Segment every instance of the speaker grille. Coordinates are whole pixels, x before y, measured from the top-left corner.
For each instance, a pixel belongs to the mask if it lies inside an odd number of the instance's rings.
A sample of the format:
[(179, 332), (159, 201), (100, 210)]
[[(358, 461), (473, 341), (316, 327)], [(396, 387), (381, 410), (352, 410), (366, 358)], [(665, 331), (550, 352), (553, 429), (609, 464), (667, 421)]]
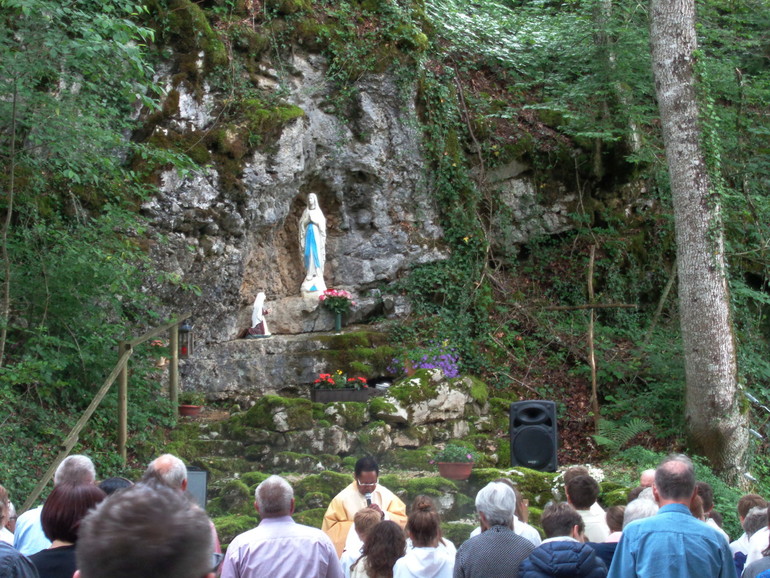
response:
[(556, 405), (553, 401), (539, 400), (530, 400), (512, 403), (510, 409), (511, 466), (522, 466), (543, 471), (555, 471), (557, 467), (557, 440)]
[(516, 463), (529, 468), (534, 469), (541, 470), (549, 466), (552, 460), (555, 449), (552, 433), (549, 429), (537, 426), (523, 428), (512, 440), (512, 452), (515, 458)]

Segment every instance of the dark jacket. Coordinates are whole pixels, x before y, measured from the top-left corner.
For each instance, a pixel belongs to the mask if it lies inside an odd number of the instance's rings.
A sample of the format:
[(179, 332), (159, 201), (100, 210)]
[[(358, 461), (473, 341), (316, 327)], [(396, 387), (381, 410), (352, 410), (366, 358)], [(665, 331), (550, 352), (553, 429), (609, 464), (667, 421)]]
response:
[(519, 565), (519, 578), (569, 577), (574, 578), (604, 578), (607, 574), (607, 569), (603, 561), (597, 557), (593, 549), (585, 544), (571, 541), (555, 541), (541, 544)]

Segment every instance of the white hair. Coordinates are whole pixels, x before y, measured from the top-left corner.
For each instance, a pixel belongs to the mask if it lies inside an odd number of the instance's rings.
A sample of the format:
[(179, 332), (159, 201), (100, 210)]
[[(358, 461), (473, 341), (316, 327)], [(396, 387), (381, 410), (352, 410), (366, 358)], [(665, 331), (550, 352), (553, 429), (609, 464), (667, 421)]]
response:
[(512, 528), (513, 524), (513, 518), (516, 506), (516, 497), (513, 489), (505, 483), (495, 482), (491, 482), (477, 493), (475, 503), (476, 509), (479, 514), (483, 513), (486, 520), (489, 526), (501, 525)]
[(91, 459), (84, 455), (72, 455), (65, 458), (57, 468), (54, 475), (54, 485), (58, 485), (64, 483), (74, 485), (83, 485), (95, 483), (96, 475), (95, 468)]
[(151, 462), (148, 467), (145, 474), (155, 474), (164, 484), (173, 489), (181, 490), (184, 483), (187, 479), (187, 468), (182, 460), (172, 454), (163, 454)]
[(631, 522), (641, 519), (653, 516), (658, 512), (659, 507), (655, 501), (640, 497), (628, 503), (624, 511), (623, 520), (623, 529)]
[(291, 502), (294, 496), (292, 488), (288, 481), (281, 477), (276, 475), (272, 475), (258, 485), (255, 491), (255, 500), (261, 517), (274, 517), (287, 515), (291, 515)]

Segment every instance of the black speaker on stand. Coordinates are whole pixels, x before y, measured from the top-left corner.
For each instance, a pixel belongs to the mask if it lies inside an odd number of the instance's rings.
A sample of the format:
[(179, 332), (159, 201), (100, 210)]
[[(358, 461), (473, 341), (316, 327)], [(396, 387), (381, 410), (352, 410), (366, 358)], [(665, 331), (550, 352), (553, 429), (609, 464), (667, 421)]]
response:
[(510, 430), (511, 466), (521, 466), (542, 471), (557, 471), (557, 449), (558, 439), (555, 402), (542, 400), (531, 400), (512, 403), (510, 407)]

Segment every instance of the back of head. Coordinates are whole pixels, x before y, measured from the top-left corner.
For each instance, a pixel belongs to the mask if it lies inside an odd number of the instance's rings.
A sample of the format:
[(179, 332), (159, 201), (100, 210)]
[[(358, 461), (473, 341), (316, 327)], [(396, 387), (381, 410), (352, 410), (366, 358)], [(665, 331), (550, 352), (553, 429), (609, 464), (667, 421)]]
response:
[(583, 466), (575, 466), (566, 470), (563, 475), (563, 478), (565, 486), (574, 478), (580, 476), (589, 476), (590, 474), (589, 470)]
[(744, 519), (752, 508), (766, 508), (768, 504), (766, 500), (757, 494), (747, 494), (740, 498), (737, 505), (737, 510), (740, 517)]
[(200, 508), (190, 505), (180, 492), (161, 486), (155, 488), (140, 484), (111, 495), (83, 520), (76, 550), (78, 567), (82, 578), (197, 578), (205, 576), (212, 566), (213, 543), (209, 519)]
[(382, 517), (379, 511), (369, 507), (366, 507), (355, 513), (354, 520), (354, 528), (363, 542), (370, 529), (381, 521)]
[(109, 496), (117, 491), (133, 486), (133, 482), (123, 477), (111, 477), (101, 481), (97, 486)]
[(50, 541), (59, 540), (72, 543), (77, 543), (81, 522), (88, 512), (105, 499), (106, 495), (103, 491), (93, 484), (60, 484), (55, 486), (45, 502), (41, 514), (41, 522), (44, 533)]
[(693, 465), (690, 459), (686, 456), (680, 454), (670, 456), (663, 461), (656, 470), (655, 479), (655, 486), (659, 496), (665, 500), (670, 501), (679, 502), (688, 505), (695, 489), (695, 481)]
[(95, 466), (89, 457), (82, 455), (73, 455), (65, 458), (57, 468), (54, 475), (54, 485), (65, 484), (75, 485), (82, 484), (93, 484), (96, 478)]
[(584, 533), (585, 525), (583, 519), (573, 507), (565, 502), (548, 504), (543, 511), (541, 519), (541, 525), (548, 539), (559, 536), (572, 536), (573, 527), (577, 526), (580, 534)]
[(391, 576), (393, 567), (396, 561), (404, 556), (406, 547), (406, 537), (400, 526), (395, 522), (387, 520), (377, 524), (371, 529), (363, 546), (363, 554), (366, 558), (366, 571), (369, 576)]
[(711, 486), (707, 482), (697, 481), (696, 484), (696, 489), (698, 494), (701, 498), (704, 511), (706, 513), (710, 512), (713, 508), (714, 504), (713, 499), (713, 490)]
[(145, 484), (154, 485), (164, 485), (172, 489), (181, 491), (185, 489), (187, 478), (187, 469), (183, 461), (177, 457), (171, 454), (164, 454), (152, 461), (148, 466), (142, 478), (141, 482)]
[(516, 499), (514, 491), (507, 484), (496, 482), (491, 482), (477, 493), (475, 504), (477, 512), (483, 514), (489, 526), (501, 525), (511, 528), (513, 527), (513, 517), (516, 506)]
[(431, 546), (440, 536), (440, 518), (433, 502), (429, 497), (420, 494), (413, 502), (408, 518), (406, 529), (416, 547), (424, 547)]
[(654, 500), (643, 498), (641, 497), (630, 502), (626, 507), (623, 514), (623, 527), (636, 520), (654, 516), (658, 511), (659, 507)]
[(568, 495), (569, 502), (578, 510), (587, 510), (595, 503), (599, 495), (600, 489), (598, 483), (592, 477), (585, 475), (581, 475), (573, 478), (566, 484), (565, 488)]
[(625, 507), (626, 506), (612, 506), (606, 512), (605, 518), (607, 525), (611, 532), (618, 532), (622, 531)]
[(255, 501), (261, 517), (268, 518), (284, 516), (289, 516), (292, 512), (292, 501), (294, 496), (292, 486), (283, 478), (276, 475), (272, 475), (257, 486), (255, 493)]
[(759, 530), (768, 526), (768, 507), (756, 507), (749, 510), (749, 511), (744, 518), (742, 526), (748, 537), (750, 537)]
[(696, 518), (700, 520), (705, 520), (703, 504), (703, 500), (699, 495), (695, 494), (692, 498), (690, 502), (689, 507), (691, 514)]
[(357, 460), (354, 469), (354, 474), (357, 479), (361, 474), (363, 472), (373, 471), (379, 474), (379, 469), (377, 461), (371, 456), (366, 456)]

